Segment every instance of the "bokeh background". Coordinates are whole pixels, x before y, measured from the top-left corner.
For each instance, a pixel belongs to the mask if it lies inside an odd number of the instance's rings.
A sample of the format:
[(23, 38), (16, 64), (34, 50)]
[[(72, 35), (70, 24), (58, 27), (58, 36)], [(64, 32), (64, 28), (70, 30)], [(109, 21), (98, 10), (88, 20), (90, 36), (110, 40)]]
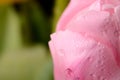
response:
[(50, 34), (54, 32), (55, 31), (55, 27), (60, 16), (63, 11), (67, 5), (69, 1), (70, 0), (0, 0), (0, 80), (54, 80), (53, 77), (53, 68), (52, 57), (51, 57), (48, 45), (48, 41), (50, 40)]

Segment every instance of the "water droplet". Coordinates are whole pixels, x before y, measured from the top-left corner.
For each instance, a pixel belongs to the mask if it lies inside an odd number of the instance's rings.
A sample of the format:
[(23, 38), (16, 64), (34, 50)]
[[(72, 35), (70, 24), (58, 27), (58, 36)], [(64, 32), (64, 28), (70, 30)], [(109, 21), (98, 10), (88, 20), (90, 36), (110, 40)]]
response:
[(103, 65), (103, 61), (102, 60), (98, 60), (96, 66), (97, 67), (102, 67)]
[(100, 44), (102, 43), (98, 43), (99, 49), (98, 47), (98, 51), (99, 53), (103, 53), (104, 52), (104, 48), (106, 48), (102, 45)]
[(112, 76), (112, 73), (110, 72), (107, 73), (111, 76)]
[(99, 49), (99, 53), (103, 53), (104, 50), (103, 49)]
[(119, 36), (119, 32), (118, 31), (114, 31), (114, 36), (118, 37)]
[(102, 68), (101, 71), (104, 72), (105, 70), (106, 69)]
[(91, 59), (93, 58), (89, 57), (86, 59), (91, 62), (93, 60)]
[(89, 75), (92, 77), (96, 77), (96, 75), (92, 73)]
[(62, 56), (66, 55), (65, 54), (65, 53), (64, 49), (60, 49), (59, 51), (59, 55)]
[(105, 56), (103, 55), (100, 57), (105, 58)]
[(80, 77), (75, 77), (75, 79), (73, 80), (80, 80)]
[(100, 79), (101, 80), (108, 80), (106, 78), (101, 76)]
[(75, 46), (76, 48), (80, 48), (78, 47), (81, 45), (77, 44)]
[(102, 34), (104, 37), (107, 36), (108, 30), (106, 28), (103, 32), (102, 30)]
[(73, 75), (73, 71), (72, 70), (68, 68), (69, 69), (66, 69), (65, 73), (67, 77), (72, 77)]
[(96, 44), (100, 47), (101, 47), (101, 43), (99, 42)]
[(98, 64), (103, 65), (103, 61), (102, 60), (98, 60)]
[(86, 49), (85, 50), (84, 48), (83, 53), (86, 53)]
[(106, 47), (102, 46), (102, 50), (103, 49)]

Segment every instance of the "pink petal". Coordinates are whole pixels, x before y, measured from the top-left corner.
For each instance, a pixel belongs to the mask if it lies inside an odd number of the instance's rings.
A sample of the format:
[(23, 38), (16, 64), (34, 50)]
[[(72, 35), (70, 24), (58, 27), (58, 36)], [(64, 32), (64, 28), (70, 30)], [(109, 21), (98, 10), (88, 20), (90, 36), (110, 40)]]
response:
[[(101, 9), (99, 11), (106, 9), (108, 10), (109, 8), (111, 11), (112, 6), (115, 7), (119, 5), (120, 5), (120, 0), (71, 0), (71, 1), (66, 9), (62, 15), (57, 25), (57, 30), (56, 28), (57, 32), (59, 30), (65, 30), (67, 24), (71, 19), (72, 18), (79, 12), (82, 11), (88, 11), (88, 7), (89, 8), (92, 6), (90, 5), (96, 5), (94, 6), (92, 8), (93, 10), (97, 8), (95, 7), (100, 7)], [(100, 4), (98, 5), (95, 4)]]
[(68, 7), (65, 11), (58, 23), (57, 27), (57, 31), (53, 34), (51, 36), (51, 40), (49, 43), (50, 49), (52, 53), (52, 57), (54, 62), (54, 72), (55, 80), (120, 80), (120, 36), (120, 8), (120, 0), (71, 0), (71, 1)]
[[(80, 11), (87, 7), (96, 0), (74, 0), (76, 1), (72, 0), (71, 1), (68, 6), (67, 8), (60, 19), (57, 25), (57, 31), (60, 30), (64, 30), (66, 25), (74, 15), (78, 13)], [(71, 13), (71, 11), (72, 11), (72, 12)]]
[(70, 80), (90, 80), (94, 79), (95, 80), (99, 80), (99, 78), (103, 78), (107, 80), (112, 80), (112, 79), (115, 75), (116, 74), (120, 74), (120, 68), (118, 64), (116, 63), (118, 62), (115, 55), (113, 54), (116, 54), (112, 48), (108, 46), (101, 42), (99, 42), (93, 39), (88, 35), (86, 36), (82, 34), (69, 31), (69, 30), (65, 31), (61, 31), (53, 34), (51, 38), (52, 38), (49, 45), (50, 45), (54, 62), (54, 67), (55, 71), (54, 76), (55, 74), (55, 80), (65, 80), (63, 79)]

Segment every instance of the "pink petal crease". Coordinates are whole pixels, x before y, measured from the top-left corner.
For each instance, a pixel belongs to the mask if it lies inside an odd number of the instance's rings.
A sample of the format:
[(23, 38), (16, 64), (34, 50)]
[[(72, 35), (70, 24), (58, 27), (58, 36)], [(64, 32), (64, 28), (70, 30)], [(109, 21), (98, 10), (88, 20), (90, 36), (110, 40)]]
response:
[(52, 34), (51, 35), (51, 40), (49, 41), (49, 45), (54, 65), (54, 80), (120, 80), (120, 0), (71, 0), (67, 8), (66, 9), (58, 22), (56, 30), (57, 31)]

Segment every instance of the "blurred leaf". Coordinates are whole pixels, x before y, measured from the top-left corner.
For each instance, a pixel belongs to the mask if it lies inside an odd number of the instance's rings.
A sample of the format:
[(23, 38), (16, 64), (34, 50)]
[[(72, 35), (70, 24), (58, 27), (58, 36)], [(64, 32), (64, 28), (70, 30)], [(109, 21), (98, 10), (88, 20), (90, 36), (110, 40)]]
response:
[(70, 0), (54, 0), (56, 1), (55, 4), (54, 8), (54, 12), (53, 25), (52, 31), (55, 31), (56, 25), (58, 21), (58, 20), (63, 12), (67, 5)]
[(49, 55), (48, 56), (48, 51), (44, 46), (40, 45), (41, 46), (36, 46), (29, 48), (22, 49), (17, 51), (13, 51), (5, 53), (4, 53), (0, 60), (0, 80), (52, 80), (52, 61)]
[(20, 19), (17, 14), (11, 6), (9, 6), (8, 11), (6, 16), (8, 17), (6, 17), (5, 26), (6, 27), (5, 34), (4, 45), (4, 49), (5, 51), (14, 50), (21, 48), (22, 44), (21, 28)]
[(34, 80), (53, 80), (53, 68), (52, 70), (53, 66), (52, 61), (49, 57), (48, 61), (49, 62), (47, 62), (43, 65), (42, 66), (37, 72), (35, 77)]
[(28, 13), (28, 18), (31, 29), (32, 34), (32, 38), (33, 42), (42, 42), (46, 44), (47, 44), (47, 43), (49, 39), (49, 35), (51, 31), (50, 27), (51, 29), (51, 26), (46, 16), (41, 8), (41, 7), (38, 6), (38, 4), (33, 2), (34, 3), (30, 3), (27, 7)]
[(29, 1), (27, 0), (0, 0), (0, 4), (3, 5), (15, 3), (19, 3)]
[(8, 6), (0, 6), (0, 54), (3, 48), (4, 43), (3, 45), (4, 37), (6, 35), (4, 35), (6, 27), (5, 26), (6, 23), (5, 22), (8, 9)]

